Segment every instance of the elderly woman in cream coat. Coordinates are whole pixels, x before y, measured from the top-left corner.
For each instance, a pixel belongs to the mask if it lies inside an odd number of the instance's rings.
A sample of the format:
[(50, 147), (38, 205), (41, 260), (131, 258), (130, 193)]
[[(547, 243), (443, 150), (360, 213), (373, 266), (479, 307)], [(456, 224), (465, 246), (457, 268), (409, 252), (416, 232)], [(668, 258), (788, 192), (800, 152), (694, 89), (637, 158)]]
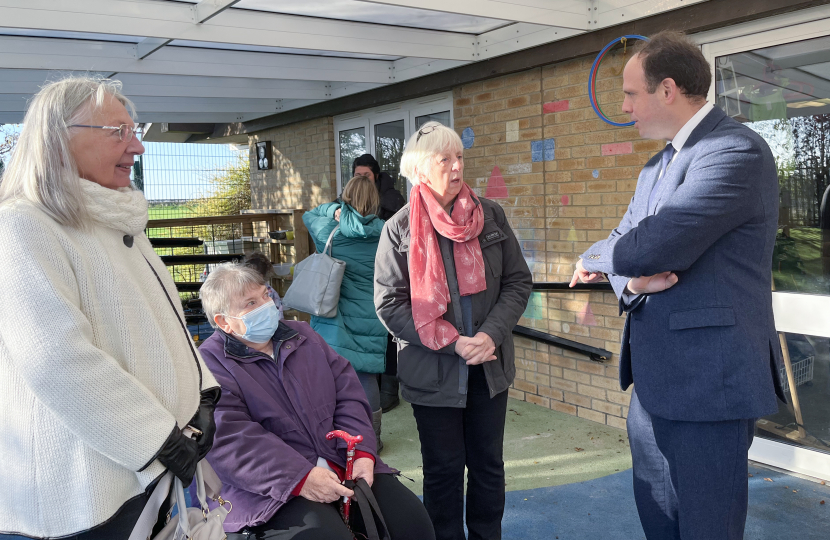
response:
[[(115, 81), (86, 78), (70, 78), (46, 85), (31, 102), (16, 149), (0, 186), (0, 281), (4, 286), (0, 315), (0, 538), (127, 539), (159, 478), (168, 470), (189, 484), (198, 461), (209, 451), (214, 433), (213, 408), (219, 397), (218, 385), (193, 346), (172, 279), (143, 233), (148, 217), (148, 205), (141, 192), (129, 187), (133, 157), (144, 152), (131, 114), (132, 106)], [(187, 438), (181, 430), (189, 424), (203, 433), (196, 440)]]

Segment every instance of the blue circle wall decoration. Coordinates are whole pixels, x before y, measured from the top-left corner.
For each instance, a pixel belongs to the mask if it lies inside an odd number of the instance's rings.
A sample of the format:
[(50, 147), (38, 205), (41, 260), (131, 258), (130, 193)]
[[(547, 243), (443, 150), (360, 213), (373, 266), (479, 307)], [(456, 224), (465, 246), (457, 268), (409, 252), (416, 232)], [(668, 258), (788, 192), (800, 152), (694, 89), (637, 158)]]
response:
[(626, 45), (628, 39), (636, 39), (649, 41), (649, 38), (641, 35), (624, 35), (608, 43), (599, 53), (594, 61), (591, 69), (591, 73), (589, 81), (589, 93), (590, 103), (593, 109), (599, 118), (605, 122), (613, 126), (622, 127), (632, 126), (635, 122), (627, 122), (623, 123), (615, 122), (606, 116), (597, 102), (596, 91), (596, 79), (600, 63), (606, 53), (615, 45), (622, 42)]

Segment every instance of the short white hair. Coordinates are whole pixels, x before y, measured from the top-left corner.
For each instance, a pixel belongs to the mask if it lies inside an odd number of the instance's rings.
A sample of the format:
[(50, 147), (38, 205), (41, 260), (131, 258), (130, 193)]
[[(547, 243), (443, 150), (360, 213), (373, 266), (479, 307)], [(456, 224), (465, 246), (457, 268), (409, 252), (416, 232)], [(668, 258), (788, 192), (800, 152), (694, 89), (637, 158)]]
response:
[(216, 266), (210, 273), (200, 289), (200, 295), (203, 310), (211, 326), (215, 328), (217, 326), (214, 320), (216, 314), (229, 315), (233, 301), (244, 295), (253, 287), (266, 285), (264, 277), (254, 269), (241, 263), (228, 262)]
[(26, 113), (18, 142), (0, 183), (0, 202), (15, 199), (23, 199), (32, 202), (61, 224), (81, 228), (88, 225), (88, 216), (82, 193), (76, 162), (69, 149), (69, 144), (73, 134), (72, 124), (85, 123), (91, 114), (102, 107), (108, 95), (123, 104), (134, 119), (135, 109), (131, 101), (121, 93), (121, 82), (100, 77), (74, 76), (46, 84), (33, 98)]
[(425, 124), (408, 139), (400, 163), (400, 171), (414, 186), (420, 182), (419, 173), (423, 177), (428, 170), (427, 163), (436, 156), (447, 152), (454, 153), (463, 152), (463, 144), (458, 134), (453, 130), (436, 121), (430, 121)]

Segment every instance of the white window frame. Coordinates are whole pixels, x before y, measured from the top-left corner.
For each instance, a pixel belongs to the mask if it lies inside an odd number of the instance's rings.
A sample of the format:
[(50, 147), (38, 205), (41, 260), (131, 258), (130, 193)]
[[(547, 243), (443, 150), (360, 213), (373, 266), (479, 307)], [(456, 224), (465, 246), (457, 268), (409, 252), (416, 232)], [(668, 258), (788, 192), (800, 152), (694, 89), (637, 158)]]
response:
[[(341, 178), (339, 135), (341, 131), (365, 126), (367, 152), (375, 156), (374, 139), (374, 125), (386, 123), (397, 120), (404, 120), (406, 140), (414, 133), (415, 117), (450, 110), (451, 128), (454, 124), (453, 96), (451, 91), (438, 94), (423, 97), (365, 110), (358, 112), (335, 116), (333, 124), (335, 143), (337, 187), (337, 193), (341, 193), (344, 182), (349, 180)], [(412, 186), (407, 183), (408, 189)]]
[[(712, 68), (712, 80), (715, 80), (715, 61), (717, 57), (742, 53), (750, 50), (796, 42), (830, 35), (830, 6), (819, 7), (707, 32), (693, 36)], [(824, 337), (830, 337), (830, 296), (783, 292), (773, 292), (773, 309), (777, 331)], [(825, 480), (830, 480), (830, 454), (782, 442), (756, 437), (748, 454), (751, 460)], [(715, 86), (713, 83), (709, 93), (709, 101), (715, 103)]]

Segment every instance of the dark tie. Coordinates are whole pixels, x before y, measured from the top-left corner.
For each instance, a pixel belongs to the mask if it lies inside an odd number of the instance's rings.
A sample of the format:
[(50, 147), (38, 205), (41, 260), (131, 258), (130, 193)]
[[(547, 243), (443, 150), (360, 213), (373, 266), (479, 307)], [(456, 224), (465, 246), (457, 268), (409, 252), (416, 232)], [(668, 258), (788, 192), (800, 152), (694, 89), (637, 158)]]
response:
[(658, 191), (661, 181), (665, 177), (667, 168), (671, 160), (675, 153), (675, 149), (671, 143), (669, 143), (662, 152), (661, 161), (661, 171), (659, 176), (653, 187), (648, 200), (649, 213), (651, 213), (652, 203)]

